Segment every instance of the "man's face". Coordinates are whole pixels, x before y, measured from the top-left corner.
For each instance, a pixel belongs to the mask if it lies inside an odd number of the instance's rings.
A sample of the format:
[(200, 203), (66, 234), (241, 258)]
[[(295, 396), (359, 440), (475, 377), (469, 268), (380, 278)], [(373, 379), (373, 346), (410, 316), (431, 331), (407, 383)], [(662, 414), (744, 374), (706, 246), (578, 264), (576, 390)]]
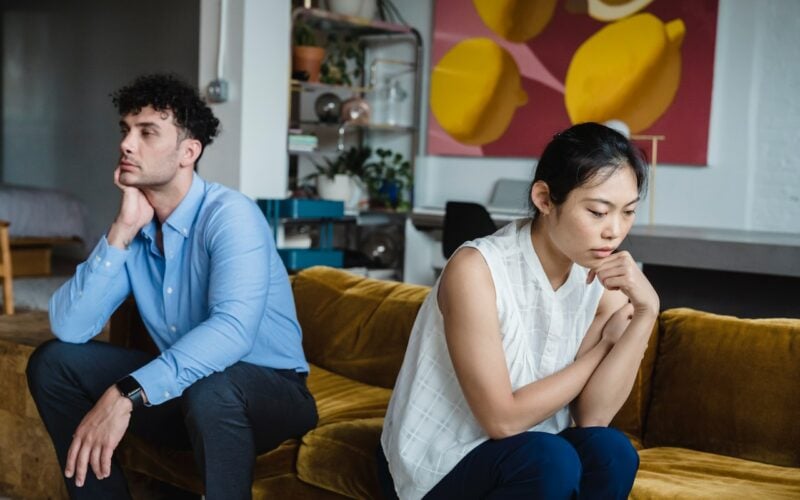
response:
[(181, 154), (182, 132), (175, 126), (172, 112), (168, 110), (156, 111), (150, 106), (145, 106), (139, 113), (126, 115), (120, 122), (121, 141), (120, 146), (121, 155), (119, 162), (121, 184), (137, 187), (160, 187), (169, 184), (175, 177), (179, 169)]

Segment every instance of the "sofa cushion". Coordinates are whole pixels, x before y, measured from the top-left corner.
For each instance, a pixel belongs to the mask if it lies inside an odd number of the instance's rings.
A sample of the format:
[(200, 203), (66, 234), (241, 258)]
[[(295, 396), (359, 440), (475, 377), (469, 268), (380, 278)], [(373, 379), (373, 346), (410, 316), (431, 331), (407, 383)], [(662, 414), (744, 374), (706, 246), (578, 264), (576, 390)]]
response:
[(366, 499), (381, 498), (377, 476), (376, 453), (383, 423), (382, 417), (341, 422), (316, 428), (304, 436), (298, 453), (297, 466), (298, 477), (305, 482), (350, 498)]
[(308, 387), (315, 399), (319, 416), (318, 427), (353, 419), (383, 417), (386, 411), (391, 394), (389, 389), (372, 386), (344, 377), (312, 364), (309, 376), (307, 381)]
[(643, 439), (645, 447), (670, 446), (687, 448), (783, 466), (800, 467), (800, 428), (797, 424), (800, 405), (800, 320), (749, 320), (682, 309), (664, 311), (660, 317), (660, 338), (653, 380), (652, 397)]
[(800, 499), (800, 469), (776, 466), (735, 458), (679, 448), (652, 448), (639, 451), (641, 462), (630, 497), (635, 500), (643, 500), (655, 498), (730, 499)]
[(428, 287), (365, 278), (340, 270), (324, 267), (313, 267), (298, 273), (292, 282), (298, 317), (303, 330), (303, 346), (309, 361), (326, 369), (368, 384), (392, 388), (401, 365), (410, 333), (418, 310), (429, 291)]

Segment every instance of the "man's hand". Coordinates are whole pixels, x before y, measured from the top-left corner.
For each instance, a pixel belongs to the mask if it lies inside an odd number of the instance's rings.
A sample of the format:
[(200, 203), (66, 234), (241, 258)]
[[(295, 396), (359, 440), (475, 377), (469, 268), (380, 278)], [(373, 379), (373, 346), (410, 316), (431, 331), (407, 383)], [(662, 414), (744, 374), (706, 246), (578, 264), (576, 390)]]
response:
[(125, 250), (139, 230), (145, 225), (151, 221), (154, 215), (154, 209), (142, 191), (138, 188), (124, 185), (120, 181), (120, 166), (114, 171), (114, 183), (122, 192), (122, 198), (119, 212), (108, 234), (109, 244)]
[(655, 316), (659, 313), (660, 302), (657, 294), (632, 257), (626, 250), (605, 258), (599, 266), (589, 271), (587, 278), (587, 283), (591, 283), (596, 276), (607, 290), (619, 290), (629, 298), (635, 314), (643, 314)]
[(132, 409), (132, 404), (130, 400), (122, 396), (114, 385), (107, 390), (96, 404), (83, 419), (74, 434), (72, 443), (68, 451), (65, 472), (67, 478), (75, 477), (75, 485), (81, 488), (84, 484), (89, 464), (98, 479), (104, 479), (110, 475), (112, 455), (122, 438), (129, 425)]

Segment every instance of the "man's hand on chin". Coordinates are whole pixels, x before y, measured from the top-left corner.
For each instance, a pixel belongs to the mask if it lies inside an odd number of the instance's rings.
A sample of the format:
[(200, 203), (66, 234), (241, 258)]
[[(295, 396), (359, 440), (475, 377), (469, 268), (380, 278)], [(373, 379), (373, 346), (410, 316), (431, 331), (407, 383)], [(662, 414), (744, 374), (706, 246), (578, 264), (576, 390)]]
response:
[(65, 472), (67, 478), (74, 477), (76, 486), (83, 487), (89, 465), (99, 480), (110, 476), (112, 455), (122, 438), (129, 425), (133, 405), (129, 399), (121, 395), (119, 391), (115, 386), (111, 386), (82, 420), (74, 434), (72, 443), (68, 451)]
[(140, 189), (122, 184), (120, 180), (121, 172), (121, 167), (117, 167), (114, 173), (114, 183), (122, 192), (120, 210), (107, 235), (109, 244), (121, 249), (126, 249), (140, 229), (152, 220), (154, 213), (154, 209), (144, 194)]

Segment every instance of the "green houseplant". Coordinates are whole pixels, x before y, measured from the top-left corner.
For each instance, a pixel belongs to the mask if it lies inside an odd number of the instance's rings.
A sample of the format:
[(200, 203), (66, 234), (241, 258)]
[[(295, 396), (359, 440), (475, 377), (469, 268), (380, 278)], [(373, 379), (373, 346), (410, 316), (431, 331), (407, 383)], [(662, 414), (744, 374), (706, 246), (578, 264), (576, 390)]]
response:
[(306, 176), (305, 180), (316, 179), (317, 191), (321, 198), (339, 200), (347, 202), (351, 200), (353, 188), (353, 178), (363, 178), (367, 163), (372, 153), (371, 148), (354, 146), (332, 158), (326, 157), (322, 164), (314, 162), (316, 171)]
[(348, 34), (329, 34), (326, 46), (327, 52), (321, 67), (321, 82), (329, 84), (352, 86), (354, 81), (358, 81), (364, 73), (364, 50), (365, 46), (363, 42)]
[(404, 158), (402, 154), (393, 151), (389, 149), (377, 148), (376, 154), (379, 160), (366, 164), (362, 178), (370, 194), (371, 206), (395, 209), (399, 211), (407, 211), (410, 207), (410, 191), (413, 186), (410, 162)]
[(295, 22), (293, 29), (293, 39), (294, 45), (292, 51), (292, 60), (293, 72), (302, 73), (306, 73), (309, 81), (317, 83), (320, 79), (321, 67), (326, 51), (317, 34), (308, 24), (301, 20)]

